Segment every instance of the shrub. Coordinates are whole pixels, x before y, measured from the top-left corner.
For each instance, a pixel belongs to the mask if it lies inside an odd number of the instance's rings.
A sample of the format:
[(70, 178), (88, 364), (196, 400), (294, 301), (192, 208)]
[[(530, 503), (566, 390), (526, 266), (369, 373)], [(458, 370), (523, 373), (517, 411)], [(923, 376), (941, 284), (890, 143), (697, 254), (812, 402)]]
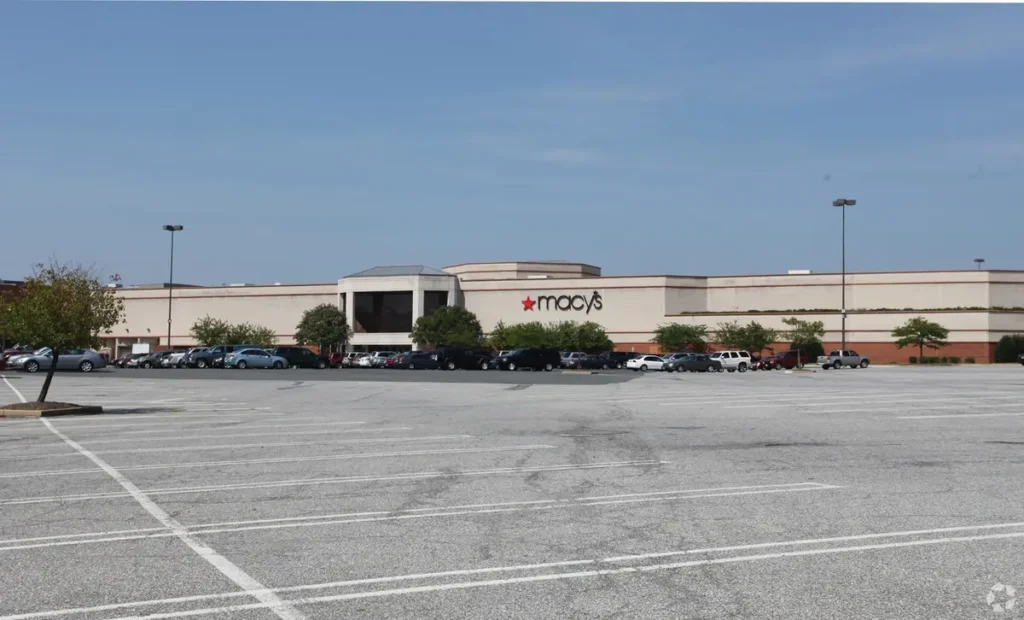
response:
[(948, 361), (952, 364), (960, 364), (962, 359), (958, 356), (950, 356)]
[(976, 361), (974, 357), (966, 357), (964, 361), (968, 364), (972, 364), (976, 363)]
[(1021, 334), (1005, 335), (999, 340), (995, 348), (995, 361), (998, 363), (1013, 363), (1017, 361), (1017, 355), (1024, 351), (1024, 335)]
[(948, 364), (949, 362), (949, 358), (946, 356), (942, 356), (940, 359), (940, 363), (944, 364)]
[(910, 356), (909, 359), (909, 363), (913, 365), (918, 363), (918, 357), (916, 356)]

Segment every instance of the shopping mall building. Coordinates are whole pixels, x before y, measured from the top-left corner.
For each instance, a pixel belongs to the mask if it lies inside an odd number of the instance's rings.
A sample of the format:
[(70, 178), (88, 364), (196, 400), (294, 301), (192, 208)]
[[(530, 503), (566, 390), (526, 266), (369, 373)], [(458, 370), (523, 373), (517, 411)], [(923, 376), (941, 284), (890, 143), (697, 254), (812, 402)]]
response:
[[(354, 332), (349, 350), (408, 349), (413, 346), (409, 336), (414, 320), (446, 305), (463, 306), (475, 313), (487, 333), (500, 321), (509, 324), (531, 321), (593, 321), (603, 326), (619, 351), (658, 351), (651, 340), (658, 325), (666, 323), (705, 324), (712, 332), (719, 322), (756, 320), (766, 327), (784, 329), (783, 319), (793, 316), (826, 324), (825, 348), (838, 347), (841, 339), (842, 277), (837, 273), (792, 272), (785, 274), (726, 276), (651, 275), (602, 277), (600, 267), (579, 263), (549, 261), (458, 264), (441, 269), (419, 266), (376, 267), (325, 284), (192, 286), (175, 284), (172, 292), (170, 345), (177, 348), (196, 344), (188, 331), (193, 322), (206, 316), (267, 326), (276, 332), (279, 344), (293, 344), (295, 328), (305, 310), (327, 302), (345, 310)], [(916, 351), (896, 350), (890, 331), (913, 316), (923, 316), (950, 329), (949, 344), (940, 354), (991, 361), (994, 345), (1003, 335), (1024, 332), (1024, 271), (941, 271), (846, 273), (847, 345), (877, 362), (904, 361)], [(168, 346), (168, 284), (149, 286), (127, 286), (118, 290), (125, 302), (126, 322), (106, 339), (106, 346), (115, 356), (130, 351), (133, 343), (147, 343), (160, 348)]]

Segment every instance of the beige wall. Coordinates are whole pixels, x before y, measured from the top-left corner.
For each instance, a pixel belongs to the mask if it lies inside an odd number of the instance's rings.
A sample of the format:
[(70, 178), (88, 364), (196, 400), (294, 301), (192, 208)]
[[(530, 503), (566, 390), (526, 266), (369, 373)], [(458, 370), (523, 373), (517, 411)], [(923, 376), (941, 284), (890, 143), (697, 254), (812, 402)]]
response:
[(599, 267), (582, 263), (554, 262), (496, 262), (492, 263), (470, 263), (448, 266), (443, 269), (448, 272), (456, 275), (463, 281), (497, 279), (508, 280), (523, 279), (539, 276), (554, 278), (571, 278), (598, 277), (602, 274)]
[[(990, 305), (989, 296), (988, 272), (914, 272), (875, 274), (846, 274), (846, 305), (847, 309), (986, 307)], [(707, 306), (709, 311), (744, 311), (754, 309), (807, 309), (840, 308), (842, 297), (841, 274), (813, 274), (789, 276), (708, 277)]]
[[(173, 289), (172, 346), (196, 345), (189, 332), (193, 323), (207, 315), (234, 323), (249, 322), (268, 327), (278, 335), (279, 344), (291, 343), (295, 328), (304, 311), (323, 303), (337, 304), (337, 287), (334, 283), (318, 285), (192, 288)], [(166, 345), (168, 300), (167, 289), (122, 289), (118, 293), (125, 303), (126, 322), (114, 329), (112, 335), (122, 339), (159, 337), (162, 345)]]

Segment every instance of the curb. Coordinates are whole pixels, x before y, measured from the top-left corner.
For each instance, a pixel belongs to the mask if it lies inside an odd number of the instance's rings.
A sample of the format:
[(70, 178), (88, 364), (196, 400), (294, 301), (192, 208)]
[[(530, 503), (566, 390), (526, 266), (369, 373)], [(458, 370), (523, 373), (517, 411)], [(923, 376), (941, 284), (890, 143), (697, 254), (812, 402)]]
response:
[(103, 413), (103, 408), (99, 406), (78, 406), (80, 407), (44, 410), (24, 410), (0, 409), (0, 417), (51, 417), (71, 415), (87, 415)]
[(599, 374), (595, 371), (591, 370), (562, 370), (561, 374), (566, 375), (566, 374), (575, 375), (592, 375)]

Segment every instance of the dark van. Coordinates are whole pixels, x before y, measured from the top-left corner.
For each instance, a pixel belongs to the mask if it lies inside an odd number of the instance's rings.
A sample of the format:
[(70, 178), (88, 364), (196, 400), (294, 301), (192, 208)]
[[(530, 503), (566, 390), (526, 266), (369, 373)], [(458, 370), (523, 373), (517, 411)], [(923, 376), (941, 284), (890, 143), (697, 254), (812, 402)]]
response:
[(296, 346), (283, 346), (269, 349), (270, 354), (285, 358), (291, 368), (309, 368), (326, 369), (330, 364), (330, 357), (318, 355), (306, 347)]
[(449, 370), (462, 369), (481, 369), (484, 363), (490, 363), (492, 357), (490, 353), (484, 351), (462, 347), (448, 346), (440, 346), (433, 353), (437, 362), (438, 368)]
[(524, 368), (530, 368), (534, 370), (541, 370), (550, 371), (560, 366), (561, 358), (559, 351), (555, 349), (532, 348), (514, 350), (494, 360), (496, 365), (503, 370), (518, 370)]

